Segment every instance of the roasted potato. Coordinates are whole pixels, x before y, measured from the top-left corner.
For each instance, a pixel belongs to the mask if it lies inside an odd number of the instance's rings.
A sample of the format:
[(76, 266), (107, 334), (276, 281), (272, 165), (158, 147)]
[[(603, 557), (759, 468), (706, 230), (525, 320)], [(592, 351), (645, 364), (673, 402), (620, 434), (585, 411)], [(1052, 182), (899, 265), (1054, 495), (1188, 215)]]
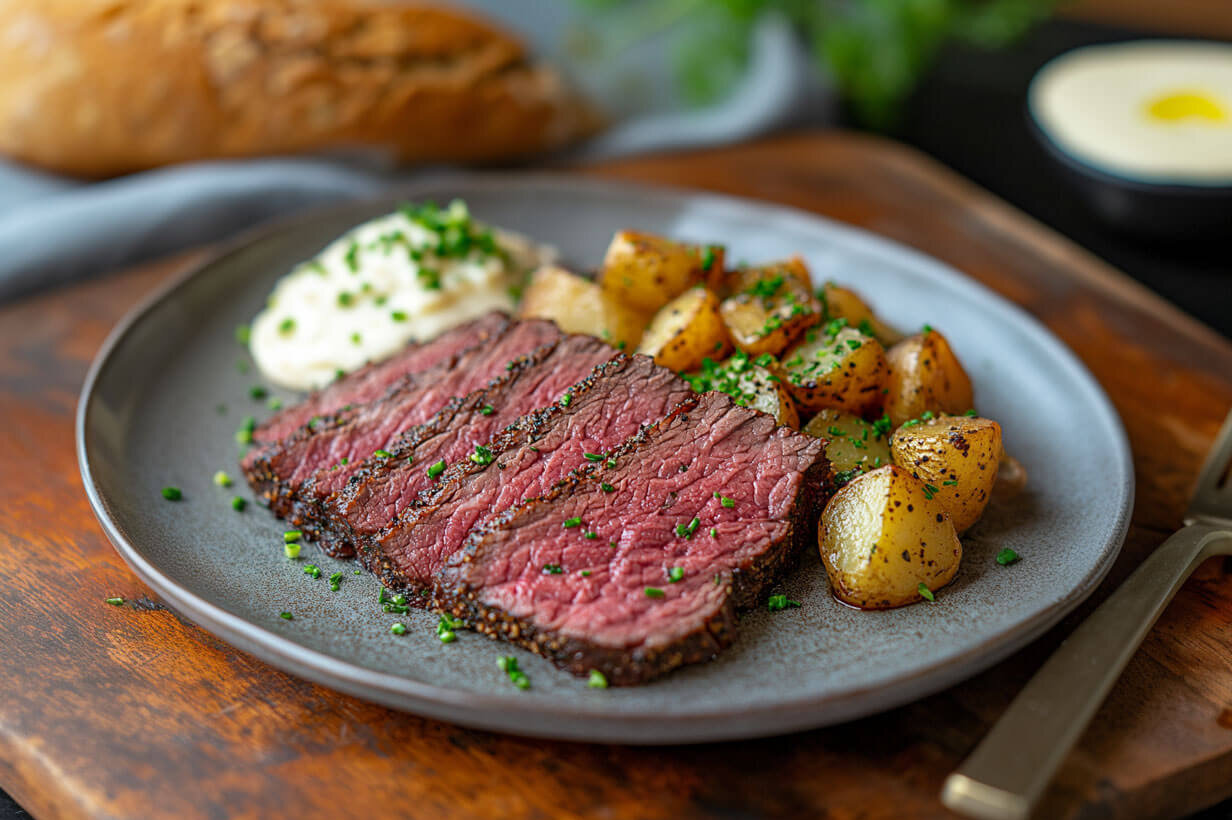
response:
[(890, 348), (886, 355), (889, 362), (890, 374), (885, 404), (885, 409), (895, 427), (910, 419), (919, 417), (924, 412), (961, 414), (972, 408), (974, 403), (971, 381), (943, 335), (936, 330), (928, 329), (923, 333), (909, 337)]
[(811, 290), (807, 269), (798, 257), (782, 262), (756, 268), (743, 268), (729, 274), (724, 284), (730, 295), (721, 303), (721, 313), (735, 346), (751, 356), (767, 353), (777, 355), (808, 328), (820, 322), (822, 317), (821, 305)]
[(904, 339), (903, 334), (886, 324), (875, 315), (869, 305), (853, 290), (840, 286), (833, 282), (825, 282), (818, 293), (827, 320), (842, 318), (847, 320), (848, 324), (877, 339), (886, 348)]
[(723, 267), (723, 247), (715, 245), (691, 245), (651, 234), (627, 230), (616, 233), (607, 250), (598, 278), (600, 285), (610, 297), (642, 314), (653, 313), (694, 285), (718, 276)]
[(676, 372), (697, 369), (705, 358), (719, 359), (730, 353), (731, 346), (727, 331), (720, 314), (718, 298), (708, 289), (695, 287), (678, 296), (657, 312), (646, 329), (637, 352), (653, 357), (658, 364)]
[(952, 521), (936, 500), (928, 496), (923, 483), (901, 467), (889, 465), (855, 478), (833, 495), (822, 515), (819, 530), (819, 549), (837, 599), (863, 609), (885, 609), (916, 602), (950, 582), (958, 569), (963, 551)]
[(884, 397), (883, 391), (889, 378), (889, 371), (885, 351), (876, 340), (845, 324), (841, 319), (829, 323), (826, 327), (809, 330), (802, 341), (784, 352), (782, 362), (787, 388), (800, 407), (806, 410), (817, 410), (828, 407), (842, 410), (855, 414), (863, 414), (879, 407)]
[(822, 409), (803, 429), (803, 433), (827, 440), (825, 451), (836, 484), (840, 486), (859, 474), (891, 463), (888, 418), (872, 424), (857, 416), (830, 408)]
[(802, 257), (795, 256), (785, 260), (758, 266), (744, 266), (723, 272), (719, 282), (713, 287), (720, 297), (724, 298), (762, 287), (762, 283), (782, 280), (796, 293), (812, 291), (811, 275)]
[(633, 350), (641, 340), (646, 317), (609, 297), (597, 283), (556, 266), (545, 266), (534, 273), (524, 293), (519, 309), (519, 317), (551, 319), (565, 332), (595, 334), (617, 348)]
[(773, 415), (778, 423), (798, 430), (799, 418), (797, 408), (775, 371), (775, 363), (769, 353), (752, 360), (746, 353), (738, 351), (725, 362), (717, 363), (711, 359), (705, 359), (699, 372), (684, 375), (686, 379), (696, 392), (718, 391), (727, 393), (733, 397), (738, 405), (749, 407)]
[(972, 526), (980, 517), (988, 503), (997, 477), (999, 461), (1002, 453), (1001, 428), (997, 422), (985, 418), (962, 416), (943, 416), (919, 420), (911, 420), (897, 429), (891, 437), (890, 448), (894, 463), (910, 472), (925, 483), (926, 490), (949, 514), (956, 530), (960, 533)]

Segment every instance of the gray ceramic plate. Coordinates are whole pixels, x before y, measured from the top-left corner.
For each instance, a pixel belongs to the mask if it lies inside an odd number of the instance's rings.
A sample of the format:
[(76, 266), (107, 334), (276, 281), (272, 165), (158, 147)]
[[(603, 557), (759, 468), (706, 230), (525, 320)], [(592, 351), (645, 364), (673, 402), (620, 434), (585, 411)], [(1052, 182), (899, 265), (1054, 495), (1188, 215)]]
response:
[[(749, 613), (737, 643), (713, 663), (692, 667), (641, 688), (593, 690), (535, 657), (468, 632), (446, 646), (435, 637), (435, 618), (421, 612), (402, 617), (410, 631), (399, 638), (388, 631), (395, 618), (380, 611), (376, 581), (305, 546), (305, 558), (345, 577), (337, 593), (282, 555), (281, 524), (256, 505), (238, 514), (211, 478), (219, 468), (238, 475), (234, 433), (244, 416), (265, 409), (247, 395), (260, 376), (240, 369), (247, 358), (233, 331), (254, 316), (277, 277), (355, 223), (391, 209), (396, 200), (350, 205), (262, 232), (166, 286), (125, 320), (104, 346), (86, 382), (79, 407), (78, 452), (85, 486), (105, 531), (134, 571), (173, 606), (218, 636), (282, 669), (372, 701), (465, 725), (538, 736), (610, 742), (673, 743), (741, 738), (805, 729), (868, 714), (919, 698), (976, 673), (1038, 636), (1090, 593), (1113, 561), (1126, 531), (1134, 491), (1130, 454), (1119, 419), (1096, 383), (1071, 353), (1031, 317), (948, 267), (904, 246), (800, 212), (733, 198), (543, 176), (439, 178), (406, 191), (403, 198), (467, 199), (477, 216), (553, 243), (578, 265), (595, 265), (614, 229), (633, 226), (696, 240), (725, 242), (733, 260), (763, 260), (801, 252), (818, 278), (850, 283), (869, 296), (887, 319), (907, 329), (931, 322), (945, 331), (973, 376), (981, 411), (1003, 422), (1008, 447), (1030, 470), (1030, 489), (1013, 504), (992, 509), (964, 540), (966, 555), (959, 577), (931, 604), (884, 612), (857, 612), (834, 603), (814, 554), (778, 588), (804, 604), (797, 610)], [(496, 658), (513, 650), (534, 686), (519, 692), (497, 668)], [(1007, 569), (993, 561), (1000, 548), (1015, 548), (1023, 560)], [(164, 485), (181, 486), (185, 499), (171, 504), (159, 496)]]

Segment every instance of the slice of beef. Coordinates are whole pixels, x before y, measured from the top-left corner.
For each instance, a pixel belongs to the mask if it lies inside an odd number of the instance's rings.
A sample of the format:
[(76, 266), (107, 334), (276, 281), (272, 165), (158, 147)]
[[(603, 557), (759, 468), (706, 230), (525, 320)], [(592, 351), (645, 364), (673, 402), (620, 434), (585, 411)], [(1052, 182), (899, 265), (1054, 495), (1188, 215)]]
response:
[(773, 417), (738, 406), (722, 393), (701, 395), (696, 406), (637, 436), (617, 453), (615, 469), (598, 464), (557, 484), (549, 493), (504, 512), (476, 529), (441, 574), (435, 603), (483, 631), (529, 648), (578, 676), (598, 669), (615, 685), (643, 683), (681, 665), (709, 659), (733, 640), (737, 610), (760, 601), (768, 584), (810, 542), (815, 544), (816, 521), (829, 489), (822, 441), (776, 426)]
[[(352, 476), (346, 487), (326, 499), (316, 521), (320, 540), (335, 549), (351, 544), (356, 538), (371, 535), (389, 523), (421, 493), (439, 480), (428, 475), (434, 464), (451, 465), (461, 462), (483, 466), (493, 456), (488, 446), (492, 438), (521, 417), (559, 400), (573, 386), (587, 377), (597, 367), (620, 355), (610, 346), (591, 336), (572, 335), (560, 341), (547, 355), (520, 363), (513, 371), (484, 388), (449, 403), (430, 420), (401, 434), (397, 443), (386, 448), (389, 457), (372, 458)], [(320, 497), (321, 490), (314, 486), (310, 492)], [(310, 488), (305, 486), (300, 495), (309, 496)]]
[[(246, 456), (242, 466), (252, 490), (268, 500), (271, 511), (294, 522), (310, 537), (315, 537), (310, 513), (315, 512), (318, 497), (323, 498), (345, 485), (346, 479), (372, 455), (395, 441), (398, 434), (427, 420), (453, 397), (470, 392), (506, 374), (522, 357), (541, 358), (547, 355), (561, 335), (553, 323), (535, 320), (515, 323), (488, 345), (471, 350), (428, 371), (407, 376), (400, 387), (375, 402), (355, 407), (305, 426), (283, 440)], [(314, 478), (315, 494), (305, 499), (299, 492), (309, 478)]]
[(575, 468), (590, 464), (626, 441), (643, 426), (657, 422), (683, 402), (692, 401), (692, 390), (679, 377), (643, 356), (621, 357), (603, 366), (569, 391), (568, 398), (520, 420), (487, 445), (494, 455), (494, 464), (483, 466), (466, 463), (455, 465), (393, 523), (372, 537), (356, 539), (361, 561), (389, 587), (409, 592), (412, 601), (421, 601), (447, 558), (461, 548), (472, 528), (492, 514), (546, 491)]
[(290, 435), (313, 418), (330, 416), (345, 406), (362, 404), (379, 398), (408, 374), (424, 371), (451, 360), (465, 351), (483, 344), (504, 332), (511, 322), (503, 313), (493, 312), (448, 331), (427, 342), (409, 345), (388, 359), (373, 363), (351, 373), (309, 396), (303, 401), (278, 412), (258, 426), (253, 433), (253, 440), (259, 443), (271, 443)]

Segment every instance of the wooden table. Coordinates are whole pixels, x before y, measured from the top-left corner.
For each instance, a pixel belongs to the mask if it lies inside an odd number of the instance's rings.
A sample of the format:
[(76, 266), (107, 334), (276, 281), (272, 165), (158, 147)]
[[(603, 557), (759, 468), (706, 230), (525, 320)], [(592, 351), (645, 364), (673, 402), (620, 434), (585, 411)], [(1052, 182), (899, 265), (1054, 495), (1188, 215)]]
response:
[[(39, 818), (80, 817), (176, 818), (373, 816), (392, 811), (416, 817), (754, 817), (901, 818), (946, 816), (936, 797), (944, 777), (965, 755), (1082, 611), (1027, 650), (967, 683), (913, 705), (838, 727), (767, 740), (678, 748), (628, 748), (544, 742), (468, 730), (389, 711), (290, 677), (226, 645), (168, 610), (127, 571), (98, 528), (80, 485), (73, 445), (73, 413), (84, 372), (107, 331), (138, 298), (199, 253), (36, 296), (0, 309), (0, 484), (4, 513), (0, 520), (0, 784)], [(714, 151), (628, 160), (585, 171), (589, 174), (703, 187), (799, 206), (902, 240), (951, 263), (1036, 314), (1080, 355), (1109, 393), (1126, 424), (1134, 448), (1138, 495), (1126, 550), (1101, 592), (1108, 591), (1177, 526), (1196, 470), (1232, 400), (1232, 345), (1081, 251), (916, 154), (887, 142), (840, 134), (807, 134)], [(1061, 773), (1040, 817), (1177, 817), (1232, 796), (1232, 584), (1229, 566), (1212, 561), (1186, 586), (1151, 635)], [(119, 594), (136, 604), (117, 609), (102, 601)]]

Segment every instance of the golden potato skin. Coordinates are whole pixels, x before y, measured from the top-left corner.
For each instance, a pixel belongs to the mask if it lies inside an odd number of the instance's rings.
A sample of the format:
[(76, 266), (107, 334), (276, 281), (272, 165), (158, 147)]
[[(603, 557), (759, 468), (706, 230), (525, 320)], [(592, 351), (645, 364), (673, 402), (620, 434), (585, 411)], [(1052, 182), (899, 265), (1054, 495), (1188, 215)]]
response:
[(855, 291), (827, 280), (820, 289), (820, 298), (828, 321), (839, 318), (846, 319), (850, 326), (859, 328), (867, 335), (871, 335), (887, 348), (899, 342), (904, 338), (903, 334), (885, 323), (875, 315), (871, 308)]
[(718, 359), (730, 353), (731, 343), (719, 310), (719, 301), (716, 295), (708, 289), (695, 287), (675, 298), (657, 312), (645, 330), (637, 352), (653, 357), (657, 363), (676, 372), (697, 369), (706, 357)]
[(989, 501), (997, 477), (999, 460), (1002, 453), (1001, 428), (997, 422), (985, 418), (961, 416), (943, 416), (918, 422), (908, 422), (892, 434), (890, 447), (894, 463), (924, 482), (928, 491), (950, 516), (956, 530), (961, 533), (978, 521)]
[(613, 300), (594, 282), (556, 266), (545, 266), (534, 273), (523, 295), (518, 314), (520, 318), (539, 318), (552, 320), (565, 332), (595, 335), (619, 349), (635, 349), (641, 339), (646, 320), (644, 316)]
[(887, 350), (890, 373), (885, 409), (896, 427), (909, 419), (916, 418), (925, 412), (961, 414), (974, 407), (973, 391), (970, 379), (944, 336), (936, 330), (929, 329), (925, 332), (908, 338)]
[(884, 349), (876, 340), (851, 327), (842, 326), (841, 320), (822, 329), (809, 330), (802, 341), (785, 352), (782, 359), (786, 385), (799, 406), (806, 411), (832, 408), (858, 415), (880, 408), (889, 376), (889, 368)]
[(598, 278), (599, 284), (608, 295), (622, 304), (644, 314), (653, 313), (686, 290), (722, 270), (724, 249), (718, 245), (703, 246), (687, 244), (652, 234), (626, 230), (615, 234), (607, 250)]
[(769, 354), (763, 354), (755, 360), (741, 351), (737, 351), (728, 360), (719, 363), (709, 358), (704, 359), (700, 371), (683, 375), (696, 392), (716, 391), (724, 392), (733, 397), (738, 405), (749, 407), (773, 415), (779, 425), (798, 429), (800, 422), (797, 409), (776, 371), (775, 363)]
[(801, 432), (827, 440), (825, 452), (838, 487), (857, 474), (869, 471), (891, 463), (888, 423), (874, 425), (855, 415), (831, 408), (824, 408), (810, 420)]
[(723, 289), (727, 296), (721, 304), (721, 313), (735, 346), (753, 357), (766, 353), (777, 355), (806, 330), (821, 321), (823, 313), (820, 303), (812, 292), (808, 270), (800, 258), (794, 257), (788, 260), (754, 268), (742, 268), (727, 274)]
[(837, 600), (862, 609), (886, 609), (918, 602), (921, 598), (920, 584), (934, 592), (951, 581), (958, 569), (963, 551), (950, 517), (926, 495), (923, 483), (899, 466), (889, 465), (855, 478), (832, 497), (822, 515), (819, 527), (819, 550)]

